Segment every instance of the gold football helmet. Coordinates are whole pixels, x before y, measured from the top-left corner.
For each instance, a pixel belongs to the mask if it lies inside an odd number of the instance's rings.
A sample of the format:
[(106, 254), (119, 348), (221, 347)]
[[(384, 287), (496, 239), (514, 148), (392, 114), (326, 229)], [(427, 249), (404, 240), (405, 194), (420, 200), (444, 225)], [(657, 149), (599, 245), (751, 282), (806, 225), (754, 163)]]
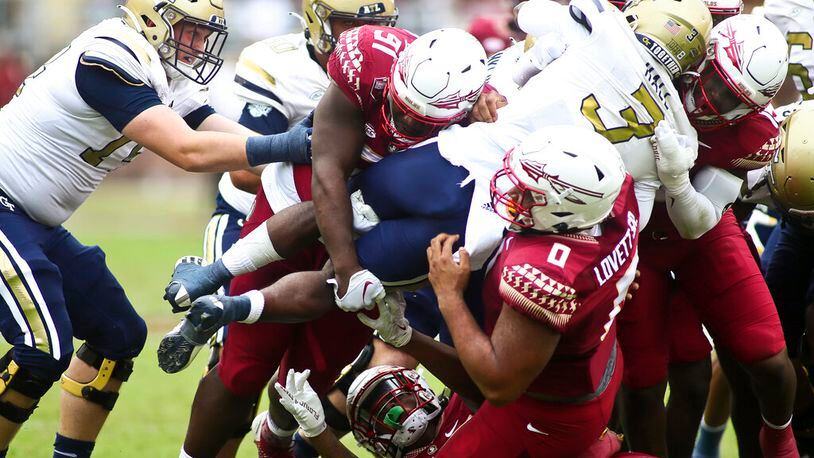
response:
[(330, 19), (339, 19), (357, 21), (386, 26), (394, 26), (398, 17), (398, 11), (393, 0), (303, 0), (303, 8), (309, 41), (317, 51), (323, 54), (329, 54), (333, 49), (338, 37), (334, 36), (331, 29)]
[(814, 108), (804, 108), (790, 115), (783, 123), (782, 143), (780, 148), (772, 160), (768, 176), (768, 182), (772, 197), (783, 212), (793, 219), (799, 219), (804, 220), (808, 223), (814, 223)]
[(128, 0), (120, 7), (125, 13), (125, 22), (143, 35), (156, 49), (163, 62), (185, 76), (200, 84), (208, 84), (224, 63), (220, 56), (227, 34), (222, 0)]
[(634, 0), (623, 10), (638, 39), (658, 61), (664, 65), (674, 78), (698, 65), (706, 57), (708, 40), (712, 25), (712, 16), (703, 0)]

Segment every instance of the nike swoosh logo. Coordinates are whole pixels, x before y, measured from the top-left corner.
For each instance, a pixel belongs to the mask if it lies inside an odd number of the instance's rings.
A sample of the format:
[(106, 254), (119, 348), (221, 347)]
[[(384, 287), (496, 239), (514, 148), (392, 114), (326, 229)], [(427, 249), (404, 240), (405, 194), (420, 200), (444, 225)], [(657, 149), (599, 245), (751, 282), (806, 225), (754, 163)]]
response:
[(543, 435), (548, 436), (549, 434), (539, 430), (536, 428), (530, 423), (527, 424), (527, 429), (528, 431)]
[(445, 437), (449, 438), (453, 435), (456, 430), (458, 424), (458, 420), (456, 420), (456, 421), (452, 427), (449, 431), (450, 432), (444, 433)]

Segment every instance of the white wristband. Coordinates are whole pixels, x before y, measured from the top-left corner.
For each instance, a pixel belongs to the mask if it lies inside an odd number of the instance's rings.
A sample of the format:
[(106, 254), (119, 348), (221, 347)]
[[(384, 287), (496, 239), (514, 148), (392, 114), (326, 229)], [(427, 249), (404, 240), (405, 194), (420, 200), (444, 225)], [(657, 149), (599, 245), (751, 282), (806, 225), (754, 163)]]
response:
[(264, 298), (262, 292), (255, 290), (251, 290), (241, 295), (249, 298), (251, 302), (251, 309), (249, 314), (246, 319), (239, 322), (243, 323), (250, 324), (257, 322), (261, 315), (264, 309)]
[(222, 259), (224, 265), (231, 274), (235, 276), (255, 271), (260, 268), (272, 262), (284, 259), (276, 251), (269, 236), (266, 224), (262, 224), (253, 230), (245, 237), (239, 240), (228, 250), (223, 254)]

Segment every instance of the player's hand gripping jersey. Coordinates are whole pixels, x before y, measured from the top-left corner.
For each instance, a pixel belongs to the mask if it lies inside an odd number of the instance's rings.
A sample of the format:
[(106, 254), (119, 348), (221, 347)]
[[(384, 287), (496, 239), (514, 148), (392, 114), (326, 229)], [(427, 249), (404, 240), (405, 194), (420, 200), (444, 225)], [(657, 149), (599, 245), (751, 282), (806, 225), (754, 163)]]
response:
[(453, 126), (439, 135), (439, 145), (442, 155), (456, 165), (464, 165), (475, 179), (487, 180), (499, 166), (504, 152), (523, 140), (528, 134), (543, 126), (553, 124), (572, 124), (595, 130), (611, 141), (621, 154), (629, 173), (633, 176), (641, 213), (641, 226), (647, 223), (659, 183), (651, 139), (658, 122), (665, 121), (691, 144), (696, 142), (696, 134), (683, 110), (678, 92), (671, 83), (669, 74), (646, 50), (637, 40), (621, 12), (606, 2), (574, 0), (565, 22), (556, 26), (560, 29), (568, 29), (568, 46), (563, 54), (525, 84), (510, 100), (510, 104), (500, 110), (498, 121), (492, 124), (475, 124), (466, 128)]
[[(80, 94), (75, 76), (80, 65), (103, 67), (110, 72), (110, 78), (116, 78), (131, 86), (151, 88), (162, 102), (183, 117), (206, 104), (208, 87), (196, 84), (181, 74), (169, 79), (156, 51), (144, 37), (119, 19), (108, 19), (87, 30), (25, 80), (14, 99), (0, 111), (0, 188), (22, 207), (31, 218), (45, 225), (56, 226), (65, 221), (82, 203), (108, 173), (131, 161), (142, 148), (122, 135), (121, 130), (138, 112), (132, 112), (130, 119), (109, 120), (88, 104)], [(105, 96), (100, 89), (96, 103), (104, 103)], [(134, 102), (128, 109), (146, 109)]]
[(814, 99), (814, 94), (811, 93), (814, 75), (814, 4), (805, 0), (766, 0), (764, 7), (764, 16), (778, 27), (785, 36), (789, 46), (789, 61), (788, 74), (792, 77), (797, 88), (804, 100)]
[(540, 236), (514, 233), (507, 236), (493, 266), (487, 275), (484, 293), (487, 332), (491, 332), (504, 303), (518, 312), (550, 328), (562, 336), (550, 361), (528, 390), (553, 401), (585, 402), (605, 390), (616, 363), (616, 329), (614, 321), (621, 308), (628, 288), (634, 277), (637, 265), (638, 215), (632, 179), (627, 176), (609, 218), (600, 225), (601, 233), (590, 237), (584, 233)]
[(398, 28), (367, 25), (349, 30), (341, 35), (336, 47), (329, 60), (327, 70), (332, 81), (362, 110), (365, 121), (365, 145), (361, 158), (370, 164), (397, 150), (391, 143), (392, 137), (385, 128), (385, 91), (393, 63), (397, 60), (398, 55), (417, 37), (408, 31)]

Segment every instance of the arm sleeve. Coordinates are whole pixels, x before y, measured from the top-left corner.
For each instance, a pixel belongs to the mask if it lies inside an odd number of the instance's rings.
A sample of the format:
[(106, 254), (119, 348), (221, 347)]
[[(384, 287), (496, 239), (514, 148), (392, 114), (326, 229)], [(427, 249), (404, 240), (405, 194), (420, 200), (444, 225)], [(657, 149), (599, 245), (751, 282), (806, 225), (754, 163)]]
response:
[(202, 105), (202, 106), (194, 110), (183, 118), (187, 125), (194, 130), (198, 130), (197, 129), (203, 121), (211, 115), (216, 113), (214, 109), (209, 105)]
[(503, 268), (499, 289), (499, 294), (504, 303), (518, 312), (553, 329), (555, 332), (562, 333), (566, 330), (570, 322), (580, 305), (576, 290), (566, 282), (557, 279), (532, 265), (526, 263), (522, 265), (508, 265)]
[(667, 210), (671, 220), (681, 236), (686, 239), (697, 239), (716, 225), (720, 220), (723, 213), (737, 197), (743, 181), (725, 170), (714, 167), (703, 167), (693, 178), (691, 186), (685, 186), (682, 191), (674, 194), (668, 192)]
[(254, 131), (262, 135), (267, 135), (285, 132), (288, 128), (289, 123), (285, 115), (273, 107), (256, 104), (247, 103), (244, 107), (238, 122), (245, 127)]
[(117, 65), (95, 56), (90, 56), (83, 54), (80, 58), (75, 75), (75, 81), (78, 92), (82, 99), (92, 108), (98, 112), (106, 119), (120, 132), (135, 117), (150, 107), (162, 104), (155, 90), (142, 81), (131, 76)]

